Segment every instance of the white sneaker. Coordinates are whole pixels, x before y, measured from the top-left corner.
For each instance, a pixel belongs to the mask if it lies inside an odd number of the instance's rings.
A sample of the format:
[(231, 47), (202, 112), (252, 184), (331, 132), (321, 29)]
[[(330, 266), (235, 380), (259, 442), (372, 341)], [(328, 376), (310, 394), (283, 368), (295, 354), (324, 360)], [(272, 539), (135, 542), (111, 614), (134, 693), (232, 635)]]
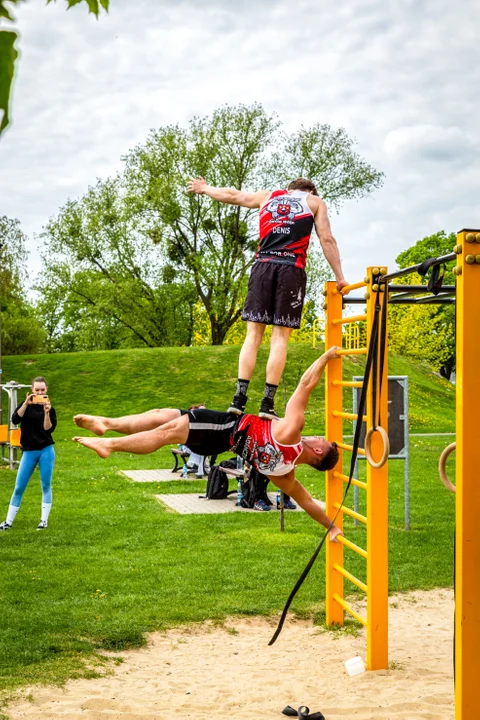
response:
[(37, 528), (37, 530), (47, 529), (48, 525), (47, 521), (43, 520), (41, 520), (38, 525)]
[(6, 531), (11, 529), (11, 524), (10, 524), (5, 521), (0, 524), (0, 531)]

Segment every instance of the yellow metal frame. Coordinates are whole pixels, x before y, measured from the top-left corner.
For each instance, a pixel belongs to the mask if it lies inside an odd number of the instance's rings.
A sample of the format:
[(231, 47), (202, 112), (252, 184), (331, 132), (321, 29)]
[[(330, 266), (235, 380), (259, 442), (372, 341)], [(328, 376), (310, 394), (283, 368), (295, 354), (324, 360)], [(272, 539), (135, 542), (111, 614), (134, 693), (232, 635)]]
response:
[(457, 236), (457, 266), (454, 271), (457, 275), (456, 310), (456, 389), (456, 566), (455, 663), (456, 671), (455, 694), (455, 720), (478, 720), (480, 716), (480, 694), (478, 690), (478, 670), (480, 666), (480, 536), (478, 520), (480, 516), (480, 488), (477, 451), (478, 437), (477, 418), (480, 395), (480, 374), (477, 367), (480, 354), (480, 230), (462, 230)]
[(15, 428), (11, 430), (10, 431), (10, 435), (9, 442), (10, 446), (18, 448), (22, 447), (21, 446), (20, 441), (21, 433), (21, 429), (19, 428)]
[(8, 443), (8, 440), (9, 428), (8, 424), (2, 424), (4, 425), (0, 425), (0, 443), (3, 444)]
[[(353, 481), (355, 485), (366, 492), (366, 516), (356, 513), (347, 506), (341, 509), (336, 524), (343, 529), (343, 514), (353, 517), (366, 525), (367, 547), (363, 549), (346, 538), (340, 537), (340, 543), (327, 543), (326, 558), (326, 616), (328, 625), (344, 623), (344, 611), (348, 612), (366, 627), (367, 639), (367, 668), (371, 670), (388, 669), (388, 463), (376, 470), (367, 463), (367, 482)], [(343, 468), (343, 451), (351, 452), (352, 446), (343, 443), (343, 420), (356, 419), (355, 414), (343, 412), (343, 388), (358, 387), (362, 384), (343, 380), (342, 359), (326, 366), (326, 435), (329, 440), (336, 441), (340, 450), (340, 458), (337, 468)], [(367, 320), (367, 347), (370, 339), (375, 310), (375, 303), (371, 291), (366, 293), (367, 314), (354, 320), (342, 317), (343, 307), (342, 297), (336, 290), (334, 282), (327, 282), (325, 288), (326, 304), (325, 346), (342, 345), (342, 326), (358, 320)], [(341, 505), (347, 476), (337, 470), (327, 471), (326, 492), (326, 509), (330, 517), (334, 516)], [(367, 614), (366, 618), (353, 610), (344, 599), (344, 579), (354, 584), (366, 593), (367, 605)], [(367, 582), (363, 583), (352, 575), (344, 566), (344, 546), (366, 559)], [(383, 428), (388, 432), (388, 349), (386, 346), (382, 387), (382, 393), (377, 387), (377, 401), (380, 407)], [(381, 457), (383, 448), (379, 434), (375, 433), (372, 439), (372, 453), (374, 458)], [(373, 425), (372, 393), (370, 388), (367, 404), (367, 429)], [(373, 268), (368, 268), (365, 281), (352, 285), (349, 289), (371, 286)], [(357, 348), (353, 351), (344, 350), (341, 354), (366, 354), (368, 348)], [(360, 449), (359, 454), (364, 455), (364, 450)]]
[[(456, 328), (456, 543), (455, 662), (456, 672), (455, 695), (455, 720), (477, 720), (480, 716), (480, 694), (478, 690), (478, 670), (480, 663), (480, 535), (478, 527), (480, 512), (480, 488), (477, 453), (478, 433), (476, 421), (480, 396), (480, 375), (477, 366), (480, 355), (480, 229), (458, 232), (455, 250), (457, 255)], [(347, 508), (343, 512), (365, 523), (367, 530), (367, 548), (363, 549), (347, 538), (341, 538), (341, 544), (327, 543), (326, 596), (327, 624), (343, 624), (345, 610), (367, 627), (367, 669), (388, 668), (388, 464), (377, 470), (367, 464), (367, 482), (354, 481), (355, 485), (367, 492), (366, 517)], [(352, 414), (343, 412), (342, 388), (359, 387), (361, 383), (342, 380), (342, 360), (326, 366), (326, 434), (329, 439), (336, 440), (341, 450), (351, 451), (352, 447), (343, 442), (343, 420), (351, 418)], [(326, 284), (326, 346), (340, 345), (342, 340), (342, 326), (347, 320), (342, 318), (342, 299), (331, 282)], [(349, 478), (341, 472), (333, 470), (327, 473), (327, 511), (332, 517), (342, 502), (344, 484)], [(367, 594), (367, 618), (362, 617), (352, 610), (344, 600), (344, 579), (362, 589)], [(344, 546), (366, 559), (367, 565), (367, 583), (362, 583), (344, 568)], [(380, 399), (383, 427), (387, 431), (388, 367), (385, 361), (382, 393)], [(367, 291), (367, 346), (370, 340), (374, 311), (373, 299)], [(367, 428), (372, 426), (372, 400), (371, 393), (367, 403)], [(381, 455), (380, 438), (374, 436), (372, 444), (373, 456)], [(368, 268), (366, 284), (371, 286), (372, 268)], [(355, 283), (350, 289), (364, 287), (365, 283)], [(337, 524), (343, 528), (341, 512)]]

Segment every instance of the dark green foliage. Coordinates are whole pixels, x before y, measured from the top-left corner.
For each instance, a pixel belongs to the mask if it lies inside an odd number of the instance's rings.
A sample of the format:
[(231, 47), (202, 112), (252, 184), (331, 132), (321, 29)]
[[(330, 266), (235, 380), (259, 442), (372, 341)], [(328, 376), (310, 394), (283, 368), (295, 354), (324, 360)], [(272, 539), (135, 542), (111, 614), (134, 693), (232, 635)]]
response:
[(21, 230), (19, 221), (0, 216), (0, 290), (1, 336), (2, 354), (11, 355), (40, 352), (44, 348), (45, 333), (33, 307), (26, 298), (26, 290), (29, 285), (29, 279), (26, 272), (27, 253), (25, 248), (26, 238)]
[[(447, 379), (455, 369), (456, 357), (455, 328), (455, 306), (438, 305), (424, 306), (392, 306), (390, 308), (390, 335), (393, 351), (418, 359), (424, 359)], [(399, 255), (396, 260), (400, 268), (412, 266), (431, 258), (440, 257), (451, 253), (456, 242), (456, 236), (453, 232), (447, 236), (443, 230), (419, 241)], [(430, 270), (426, 278), (421, 278), (417, 273), (397, 279), (400, 284), (415, 284), (422, 283), (426, 285), (432, 271)], [(453, 265), (446, 266), (443, 285), (455, 285), (455, 276), (453, 272)]]

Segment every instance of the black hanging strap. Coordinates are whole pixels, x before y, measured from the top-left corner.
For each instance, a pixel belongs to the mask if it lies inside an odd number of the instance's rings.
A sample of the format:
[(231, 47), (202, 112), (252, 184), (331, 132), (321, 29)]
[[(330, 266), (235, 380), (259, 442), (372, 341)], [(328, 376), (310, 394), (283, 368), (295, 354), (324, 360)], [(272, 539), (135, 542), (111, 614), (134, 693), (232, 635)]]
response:
[[(294, 598), (310, 571), (324, 544), (328, 535), (344, 505), (352, 480), (358, 453), (362, 424), (362, 418), (365, 413), (368, 386), (373, 365), (377, 366), (376, 359), (379, 347), (379, 321), (381, 307), (379, 297), (380, 290), (378, 290), (375, 305), (375, 312), (372, 326), (363, 382), (357, 410), (357, 420), (355, 428), (349, 477), (341, 504), (329, 526), (320, 541), (317, 547), (297, 581), (288, 598), (285, 605), (275, 632), (268, 644), (270, 646), (274, 644), (282, 629), (290, 606)], [(376, 401), (376, 391), (377, 379), (374, 373), (372, 379), (374, 394), (372, 400)], [(386, 313), (386, 300), (384, 295), (384, 312)], [(386, 330), (386, 316), (385, 318), (385, 332)], [(383, 368), (383, 361), (380, 366)], [(382, 353), (385, 346), (383, 345)]]

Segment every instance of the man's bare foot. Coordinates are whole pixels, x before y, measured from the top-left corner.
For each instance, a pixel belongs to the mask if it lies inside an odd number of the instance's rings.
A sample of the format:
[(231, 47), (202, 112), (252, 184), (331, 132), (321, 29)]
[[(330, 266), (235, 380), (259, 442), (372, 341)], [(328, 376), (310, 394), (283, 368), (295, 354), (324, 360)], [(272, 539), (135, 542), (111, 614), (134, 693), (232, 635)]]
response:
[(103, 418), (99, 416), (95, 416), (80, 414), (74, 416), (73, 420), (75, 424), (79, 427), (84, 428), (89, 430), (98, 436), (103, 436), (108, 429), (105, 423)]
[(76, 442), (93, 450), (102, 458), (106, 458), (110, 455), (111, 451), (109, 447), (110, 441), (107, 439), (101, 439), (81, 436), (77, 436), (72, 439)]

